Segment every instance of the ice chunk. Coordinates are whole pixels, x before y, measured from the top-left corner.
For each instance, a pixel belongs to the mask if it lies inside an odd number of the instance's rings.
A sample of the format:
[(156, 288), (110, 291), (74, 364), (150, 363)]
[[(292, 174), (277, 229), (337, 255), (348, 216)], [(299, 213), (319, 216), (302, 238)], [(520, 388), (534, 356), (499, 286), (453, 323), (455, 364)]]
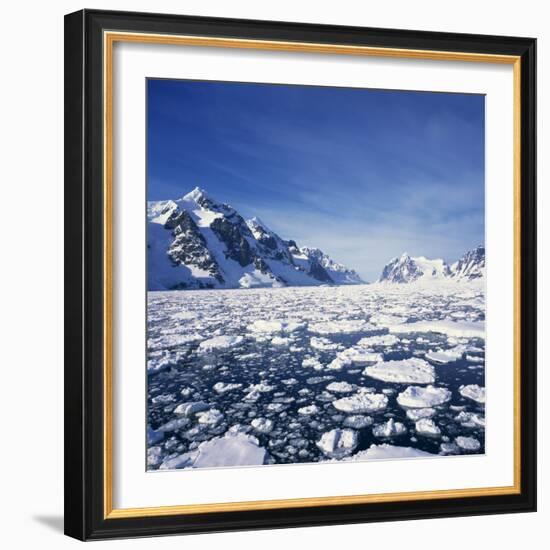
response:
[(213, 389), (218, 393), (223, 394), (227, 392), (242, 388), (242, 383), (225, 383), (220, 381), (214, 384)]
[(459, 436), (455, 438), (456, 445), (460, 448), (467, 451), (476, 451), (480, 449), (481, 445), (479, 441), (473, 437)]
[(448, 336), (475, 338), (485, 339), (485, 321), (458, 322), (447, 320), (439, 320), (437, 321), (419, 321), (410, 323), (398, 324), (393, 324), (388, 327), (391, 333), (426, 333), (430, 332), (446, 334)]
[(392, 334), (386, 334), (382, 335), (376, 335), (368, 337), (362, 338), (358, 343), (359, 346), (367, 347), (368, 346), (393, 346), (399, 342), (399, 338)]
[(440, 429), (431, 418), (422, 418), (415, 422), (417, 423), (415, 425), (416, 432), (420, 435), (435, 437), (442, 435)]
[(321, 351), (329, 351), (341, 349), (343, 347), (339, 344), (333, 342), (326, 338), (312, 337), (310, 340), (310, 345), (313, 349), (317, 349)]
[(350, 415), (345, 418), (343, 422), (343, 426), (357, 429), (361, 429), (372, 425), (374, 421), (372, 417), (361, 415)]
[(461, 359), (465, 352), (465, 346), (456, 346), (456, 347), (446, 350), (431, 351), (426, 354), (426, 359), (430, 360), (437, 363), (443, 364), (455, 361)]
[(470, 399), (479, 403), (485, 403), (485, 388), (480, 386), (476, 384), (470, 384), (464, 386), (464, 385), (459, 388), (459, 393), (464, 397)]
[(321, 370), (323, 369), (323, 365), (315, 358), (305, 358), (302, 362), (302, 367), (308, 368), (312, 368), (315, 370)]
[(380, 362), (372, 366), (366, 367), (362, 374), (385, 382), (402, 383), (419, 383), (417, 384), (432, 383), (435, 381), (435, 372), (434, 367), (424, 360), (412, 357), (408, 359)]
[(324, 335), (333, 334), (340, 334), (342, 333), (347, 334), (367, 331), (368, 330), (372, 330), (374, 327), (364, 320), (347, 320), (326, 321), (317, 323), (310, 323), (308, 328), (310, 332)]
[(198, 420), (199, 424), (203, 424), (215, 426), (219, 424), (223, 419), (224, 417), (220, 410), (215, 409), (211, 409), (207, 411), (197, 413)]
[(338, 356), (327, 365), (327, 370), (341, 370), (346, 367), (352, 364), (352, 361), (346, 356), (342, 354), (338, 354)]
[(333, 402), (333, 406), (339, 411), (353, 413), (370, 413), (379, 411), (385, 409), (388, 403), (388, 399), (386, 395), (382, 394), (360, 392), (351, 396), (342, 398)]
[(222, 336), (216, 336), (212, 338), (205, 340), (199, 344), (199, 350), (205, 352), (210, 352), (216, 350), (222, 350), (229, 349), (235, 347), (239, 345), (243, 342), (244, 338), (241, 336), (234, 336), (224, 335)]
[(386, 422), (378, 425), (373, 428), (372, 432), (375, 437), (382, 438), (389, 438), (403, 435), (407, 433), (407, 430), (403, 423), (397, 422), (392, 418), (391, 418)]
[(201, 443), (196, 450), (164, 461), (159, 469), (198, 468), (207, 468), (237, 466), (249, 466), (262, 465), (269, 462), (269, 455), (265, 449), (259, 446), (259, 441), (255, 437), (238, 432), (239, 433), (228, 433), (221, 437), (217, 437)]
[(158, 446), (154, 446), (147, 449), (147, 465), (151, 467), (158, 466), (162, 461), (162, 447)]
[(298, 413), (302, 415), (313, 415), (318, 413), (319, 409), (316, 405), (312, 404), (313, 405), (306, 406), (298, 409)]
[(354, 461), (373, 460), (382, 459), (405, 458), (430, 457), (438, 456), (412, 447), (396, 446), (384, 443), (379, 445), (373, 444), (367, 450), (358, 452), (347, 460)]
[(273, 429), (273, 421), (269, 419), (263, 418), (254, 418), (251, 423), (252, 427), (257, 431), (265, 434), (270, 433)]
[(440, 444), (440, 450), (442, 454), (458, 454), (460, 451), (459, 447), (453, 442), (444, 442)]
[(274, 320), (269, 321), (263, 320), (255, 320), (252, 324), (248, 325), (247, 330), (251, 332), (260, 333), (275, 333), (283, 331), (283, 322)]
[(408, 409), (406, 412), (407, 417), (414, 422), (423, 418), (430, 418), (435, 415), (437, 411), (432, 408), (419, 408), (415, 409)]
[(485, 427), (485, 418), (482, 416), (472, 412), (461, 411), (455, 418), (455, 421), (459, 423), (464, 427), (470, 428), (481, 427)]
[(327, 385), (327, 390), (336, 393), (351, 393), (354, 389), (353, 385), (345, 381), (335, 381)]
[(193, 402), (183, 403), (177, 406), (174, 410), (174, 414), (177, 414), (185, 416), (190, 416), (199, 412), (207, 410), (209, 407), (209, 405), (202, 401)]
[(435, 387), (431, 385), (426, 387), (412, 386), (407, 387), (405, 391), (400, 393), (397, 398), (397, 402), (402, 406), (412, 408), (421, 408), (432, 407), (447, 402), (451, 399), (451, 392), (445, 388)]
[(274, 346), (289, 346), (292, 341), (290, 338), (284, 337), (276, 336), (271, 339), (271, 344)]
[(335, 429), (324, 433), (321, 438), (317, 443), (318, 448), (327, 456), (329, 457), (338, 459), (351, 454), (354, 451), (358, 444), (358, 439), (357, 432), (351, 429)]

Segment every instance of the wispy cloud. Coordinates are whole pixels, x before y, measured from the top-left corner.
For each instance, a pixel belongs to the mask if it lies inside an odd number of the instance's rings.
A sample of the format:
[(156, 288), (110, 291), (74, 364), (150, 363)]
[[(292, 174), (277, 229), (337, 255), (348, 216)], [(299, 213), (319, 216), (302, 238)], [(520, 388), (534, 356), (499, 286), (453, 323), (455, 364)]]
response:
[(484, 240), (484, 104), (481, 96), (305, 87), (171, 81), (149, 81), (148, 192), (151, 199), (179, 196), (197, 184), (208, 189), (213, 196), (238, 208), (245, 216), (258, 215), (284, 238), (293, 238), (301, 244), (320, 247), (336, 259), (356, 269), (368, 280), (376, 279), (385, 262), (406, 250), (412, 254), (443, 257), (450, 261)]

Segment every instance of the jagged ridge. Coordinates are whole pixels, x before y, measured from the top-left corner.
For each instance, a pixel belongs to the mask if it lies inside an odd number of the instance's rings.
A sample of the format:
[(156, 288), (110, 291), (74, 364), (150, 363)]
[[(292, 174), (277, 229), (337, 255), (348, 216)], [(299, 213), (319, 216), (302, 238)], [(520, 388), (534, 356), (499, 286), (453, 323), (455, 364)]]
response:
[(481, 245), (465, 253), (461, 258), (450, 266), (443, 259), (428, 259), (424, 257), (412, 257), (405, 253), (400, 257), (392, 259), (383, 269), (381, 276), (377, 282), (403, 284), (419, 281), (449, 280), (462, 281), (469, 281), (485, 277), (485, 247)]
[(246, 220), (231, 206), (216, 201), (203, 190), (197, 187), (179, 200), (148, 202), (148, 286), (149, 290), (216, 288), (237, 288), (289, 286), (304, 286), (326, 284), (357, 284), (363, 282), (356, 272), (334, 261), (317, 248), (298, 247), (295, 241), (282, 239), (257, 217)]

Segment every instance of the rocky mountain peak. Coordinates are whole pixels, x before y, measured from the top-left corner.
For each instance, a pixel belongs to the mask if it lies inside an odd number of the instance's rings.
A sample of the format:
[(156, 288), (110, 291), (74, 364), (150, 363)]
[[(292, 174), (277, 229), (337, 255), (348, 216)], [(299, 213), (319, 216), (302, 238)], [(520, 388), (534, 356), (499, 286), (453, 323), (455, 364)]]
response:
[(379, 282), (404, 284), (419, 281), (454, 279), (457, 281), (479, 279), (485, 275), (485, 248), (481, 245), (465, 253), (462, 258), (450, 266), (443, 259), (430, 259), (423, 256), (413, 257), (406, 253), (397, 258), (392, 259), (383, 269)]
[(247, 221), (231, 206), (218, 202), (203, 189), (196, 187), (177, 201), (149, 202), (148, 207), (148, 220), (149, 286), (150, 290), (211, 288), (245, 288), (263, 286), (304, 286), (324, 284), (355, 284), (363, 282), (355, 271), (335, 262), (318, 249), (301, 250), (294, 241), (284, 241), (259, 218), (255, 217)]

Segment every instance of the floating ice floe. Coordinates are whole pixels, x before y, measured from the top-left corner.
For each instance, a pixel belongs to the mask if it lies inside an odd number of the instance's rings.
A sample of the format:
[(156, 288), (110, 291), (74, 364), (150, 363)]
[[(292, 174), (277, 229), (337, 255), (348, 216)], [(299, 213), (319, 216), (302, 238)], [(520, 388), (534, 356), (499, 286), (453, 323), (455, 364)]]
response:
[(368, 416), (360, 415), (348, 415), (343, 421), (343, 425), (346, 427), (358, 429), (362, 429), (369, 426), (373, 424), (374, 421), (372, 417)]
[(462, 358), (465, 352), (464, 346), (455, 346), (457, 347), (446, 350), (431, 351), (427, 353), (425, 357), (429, 360), (437, 363), (444, 364), (456, 361)]
[(359, 340), (358, 345), (363, 347), (372, 346), (393, 346), (399, 342), (399, 338), (392, 334), (385, 334), (383, 335), (376, 335), (363, 338)]
[(218, 382), (214, 384), (213, 388), (217, 393), (222, 394), (238, 389), (242, 387), (242, 383), (230, 383)]
[(285, 337), (276, 336), (271, 339), (271, 345), (276, 346), (289, 346), (293, 339)]
[(147, 466), (158, 466), (162, 461), (162, 447), (158, 446), (154, 446), (147, 449)]
[(459, 389), (459, 393), (464, 397), (470, 399), (479, 403), (485, 403), (485, 388), (480, 386), (476, 384), (468, 384), (470, 385), (461, 386)]
[(442, 454), (458, 454), (460, 451), (460, 449), (456, 443), (452, 442), (444, 442), (440, 444), (440, 450)]
[(197, 413), (198, 420), (199, 424), (203, 424), (207, 425), (216, 426), (223, 420), (224, 416), (219, 410), (215, 409), (211, 409), (207, 411)]
[(339, 334), (343, 333), (347, 334), (361, 332), (374, 329), (374, 327), (364, 320), (353, 320), (344, 320), (326, 321), (315, 323), (310, 323), (308, 329), (310, 332), (323, 335), (334, 334)]
[(422, 408), (408, 409), (406, 412), (407, 417), (412, 421), (416, 421), (425, 418), (431, 418), (436, 414), (437, 410), (427, 407), (429, 408)]
[(366, 367), (363, 372), (363, 375), (386, 382), (401, 383), (419, 383), (417, 384), (432, 383), (435, 381), (435, 372), (434, 367), (422, 359), (412, 357), (408, 359), (380, 362), (372, 366)]
[(400, 393), (397, 398), (397, 402), (403, 407), (416, 408), (422, 408), (431, 407), (442, 404), (449, 401), (452, 395), (450, 391), (445, 388), (435, 387), (430, 385), (426, 387), (412, 386), (407, 387), (405, 391)]
[(310, 346), (315, 349), (322, 351), (330, 351), (335, 350), (342, 349), (341, 344), (335, 343), (330, 340), (326, 338), (312, 337), (310, 340)]
[(485, 418), (482, 416), (472, 412), (461, 411), (455, 418), (455, 421), (459, 423), (464, 427), (471, 428), (481, 427), (485, 427)]
[(161, 405), (166, 405), (171, 403), (175, 401), (175, 397), (171, 394), (163, 394), (153, 397), (151, 400), (152, 403), (156, 405), (158, 404)]
[(380, 313), (377, 313), (371, 316), (370, 321), (377, 325), (386, 327), (392, 325), (403, 323), (407, 322), (407, 317), (396, 315)]
[(351, 429), (335, 429), (324, 433), (321, 438), (317, 443), (317, 447), (327, 456), (331, 458), (341, 458), (350, 454), (354, 451), (358, 444), (358, 439), (357, 432)]
[(469, 322), (463, 321), (437, 320), (439, 321), (420, 321), (409, 323), (397, 324), (393, 324), (388, 327), (391, 333), (425, 333), (432, 332), (445, 334), (449, 336), (485, 339), (485, 321), (473, 321)]
[(458, 447), (463, 450), (470, 451), (478, 451), (482, 445), (480, 443), (475, 437), (459, 436), (455, 438), (455, 442)]
[(199, 350), (204, 352), (208, 352), (216, 350), (222, 350), (229, 349), (235, 347), (239, 345), (243, 342), (244, 338), (241, 336), (234, 336), (224, 335), (222, 336), (216, 336), (212, 338), (205, 340), (199, 344)]
[(397, 422), (392, 418), (391, 418), (386, 422), (378, 425), (373, 428), (372, 432), (375, 437), (382, 438), (390, 438), (403, 435), (407, 433), (407, 430), (404, 424)]
[(302, 367), (308, 368), (312, 368), (315, 370), (323, 370), (324, 366), (320, 363), (318, 359), (309, 357), (302, 360)]
[(431, 457), (438, 456), (412, 447), (395, 446), (386, 443), (377, 445), (373, 443), (368, 449), (357, 453), (348, 459), (344, 460), (354, 461), (373, 460), (399, 458), (408, 458)]
[(274, 320), (269, 321), (265, 320), (256, 320), (247, 327), (248, 331), (256, 333), (273, 333), (282, 332), (283, 328), (283, 322)]
[(207, 410), (210, 406), (208, 404), (202, 401), (193, 402), (183, 403), (177, 406), (174, 410), (174, 414), (186, 416), (190, 416), (197, 413)]
[(216, 437), (210, 440), (200, 443), (196, 450), (165, 460), (158, 468), (164, 470), (186, 468), (207, 468), (237, 466), (253, 466), (267, 464), (270, 458), (266, 450), (259, 446), (258, 438), (238, 432), (239, 433), (228, 433), (221, 437)]
[(422, 418), (415, 422), (415, 429), (417, 434), (427, 436), (436, 437), (441, 435), (441, 431), (440, 429), (431, 418)]
[(288, 406), (282, 403), (271, 403), (266, 406), (266, 410), (270, 412), (277, 413), (284, 411)]
[(364, 363), (380, 361), (384, 358), (381, 353), (375, 352), (371, 349), (367, 347), (363, 347), (358, 344), (341, 352), (337, 356), (337, 358), (343, 365), (348, 366), (352, 363)]
[(256, 418), (251, 421), (251, 426), (257, 431), (264, 434), (270, 433), (273, 429), (274, 424), (272, 420), (264, 418)]
[(353, 385), (345, 381), (336, 381), (328, 384), (326, 390), (336, 393), (350, 393), (355, 390)]
[(342, 398), (333, 402), (333, 406), (339, 411), (353, 413), (370, 413), (379, 411), (385, 409), (388, 404), (388, 400), (387, 396), (381, 393), (378, 394), (374, 393), (359, 392), (351, 396)]
[(298, 409), (298, 414), (303, 415), (313, 415), (318, 413), (319, 409), (316, 405), (312, 404)]

